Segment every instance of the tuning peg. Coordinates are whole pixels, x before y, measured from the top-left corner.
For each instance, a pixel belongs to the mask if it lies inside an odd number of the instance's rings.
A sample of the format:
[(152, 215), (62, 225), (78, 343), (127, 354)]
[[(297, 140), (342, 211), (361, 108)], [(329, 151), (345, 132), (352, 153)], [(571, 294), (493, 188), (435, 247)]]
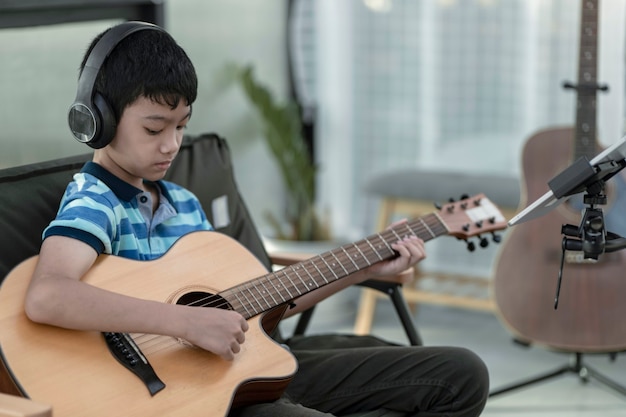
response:
[(467, 250), (471, 252), (473, 252), (475, 250), (475, 246), (474, 242), (470, 241), (466, 241), (467, 245)]
[(436, 202), (435, 201), (434, 206), (437, 210), (441, 210), (442, 209), (442, 205), (438, 202)]
[(493, 242), (498, 243), (500, 243), (502, 239), (501, 235), (497, 234), (494, 232), (492, 232), (492, 238)]
[(461, 200), (465, 200), (469, 198), (469, 195), (467, 194), (462, 194), (460, 198)]
[(479, 240), (479, 244), (481, 248), (485, 248), (488, 247), (489, 243), (488, 239), (484, 237), (480, 237)]

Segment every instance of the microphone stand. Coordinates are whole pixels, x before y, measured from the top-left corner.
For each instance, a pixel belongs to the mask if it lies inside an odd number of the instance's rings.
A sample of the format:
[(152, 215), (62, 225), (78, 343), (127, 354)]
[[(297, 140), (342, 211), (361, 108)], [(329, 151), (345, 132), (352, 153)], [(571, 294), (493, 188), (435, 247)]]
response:
[(585, 192), (583, 199), (585, 207), (579, 226), (568, 224), (563, 225), (561, 231), (564, 236), (562, 242), (562, 251), (555, 300), (554, 309), (558, 308), (559, 297), (562, 280), (565, 255), (567, 250), (582, 252), (585, 260), (597, 262), (601, 254), (626, 249), (626, 238), (605, 229), (603, 210), (597, 206), (606, 204), (607, 200), (604, 190), (606, 181), (626, 166), (626, 159), (608, 161), (592, 166), (586, 158), (582, 157), (551, 180), (548, 184), (557, 198), (570, 196), (581, 192)]

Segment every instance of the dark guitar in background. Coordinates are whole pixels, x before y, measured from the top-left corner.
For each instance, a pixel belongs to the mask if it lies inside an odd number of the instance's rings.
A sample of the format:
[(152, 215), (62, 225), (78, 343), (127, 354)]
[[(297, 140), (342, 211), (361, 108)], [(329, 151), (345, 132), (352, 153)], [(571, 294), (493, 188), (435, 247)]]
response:
[[(614, 352), (626, 349), (626, 320), (622, 319), (626, 313), (626, 251), (601, 254), (598, 263), (584, 261), (582, 252), (566, 252), (558, 309), (553, 309), (561, 258), (562, 224), (579, 225), (584, 207), (581, 193), (542, 217), (513, 227), (506, 238), (498, 257), (494, 280), (494, 297), (502, 320), (521, 341), (545, 345), (552, 348), (578, 352)], [(547, 182), (580, 157), (586, 156), (590, 159), (602, 150), (596, 136), (596, 100), (598, 92), (597, 70), (598, 0), (582, 0), (581, 27), (579, 51), (578, 84), (573, 87), (577, 95), (576, 108), (576, 125), (572, 128), (557, 128), (541, 131), (528, 139), (523, 150), (522, 161), (522, 185), (521, 208), (548, 192)], [(620, 173), (607, 182), (606, 193), (608, 200), (606, 205), (599, 206), (605, 212), (606, 230), (626, 237), (626, 185), (624, 174)]]

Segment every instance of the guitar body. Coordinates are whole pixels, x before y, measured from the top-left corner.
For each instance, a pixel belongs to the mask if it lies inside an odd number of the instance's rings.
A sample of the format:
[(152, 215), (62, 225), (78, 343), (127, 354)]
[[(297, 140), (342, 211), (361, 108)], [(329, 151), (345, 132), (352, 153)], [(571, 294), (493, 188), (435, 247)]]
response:
[[(503, 321), (520, 340), (544, 345), (554, 349), (578, 352), (614, 352), (626, 349), (626, 321), (618, 319), (626, 314), (626, 281), (624, 277), (626, 251), (601, 254), (598, 263), (582, 262), (582, 253), (568, 253), (565, 259), (558, 309), (553, 309), (562, 251), (561, 225), (568, 224), (578, 226), (584, 206), (581, 195), (577, 195), (542, 217), (514, 226), (508, 233), (498, 256), (493, 285), (494, 298)], [(548, 192), (547, 182), (573, 162), (573, 146), (574, 128), (560, 128), (541, 131), (528, 140), (523, 151), (523, 183), (522, 207)], [(608, 204), (602, 206), (608, 231), (626, 235), (626, 182), (621, 172), (607, 182)], [(598, 153), (600, 148), (596, 142)]]
[[(152, 335), (133, 335), (134, 340), (166, 387), (152, 397), (143, 382), (119, 363), (109, 352), (100, 332), (79, 332), (33, 323), (24, 315), (23, 300), (37, 258), (32, 258), (17, 266), (5, 280), (0, 291), (0, 345), (5, 365), (15, 386), (27, 397), (52, 405), (57, 416), (109, 416), (117, 412), (127, 416), (225, 416), (232, 406), (275, 399), (280, 396), (297, 368), (295, 357), (265, 334), (281, 319), (282, 309), (276, 309), (249, 319), (250, 327), (241, 351), (232, 362), (169, 337)], [(198, 291), (214, 294), (267, 272), (254, 256), (232, 239), (215, 232), (197, 232), (183, 238), (163, 257), (153, 261), (142, 262), (111, 256), (101, 256), (85, 278), (90, 284), (135, 297), (173, 303), (186, 294)]]

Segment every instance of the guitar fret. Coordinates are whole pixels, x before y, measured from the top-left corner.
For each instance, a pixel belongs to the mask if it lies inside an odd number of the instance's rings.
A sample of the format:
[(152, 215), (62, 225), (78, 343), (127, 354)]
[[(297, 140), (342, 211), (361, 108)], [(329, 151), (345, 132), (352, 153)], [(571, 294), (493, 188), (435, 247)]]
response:
[[(254, 296), (250, 291), (248, 284), (244, 284), (242, 294), (248, 304), (248, 305), (255, 313), (256, 314), (257, 313), (257, 309), (255, 306), (254, 300)], [(260, 304), (259, 307), (261, 307)]]
[[(288, 300), (284, 298), (280, 291), (274, 284), (272, 279), (268, 277), (268, 281), (272, 286), (275, 290), (277, 294), (281, 297), (282, 302), (286, 302)], [(275, 276), (274, 272), (273, 274), (268, 274), (270, 275), (274, 277), (276, 277)]]
[(382, 235), (380, 233), (376, 235), (385, 245), (391, 254), (392, 253), (394, 252), (394, 251), (386, 240), (387, 239), (384, 239)]
[(414, 230), (409, 226), (408, 221), (407, 223), (403, 223), (403, 225), (409, 232), (409, 234), (414, 236), (416, 235)]
[(432, 238), (436, 237), (435, 233), (433, 231), (424, 220), (425, 219), (420, 219), (420, 221), (424, 226), (428, 232), (431, 236)]
[(352, 262), (358, 272), (359, 268), (358, 265), (355, 263), (351, 256), (346, 250), (344, 247), (341, 247), (341, 248), (351, 262)]
[(308, 287), (308, 286), (297, 271), (297, 268), (292, 268), (292, 269), (296, 276), (302, 284), (304, 289), (306, 290)]
[[(304, 288), (308, 290), (312, 285), (311, 284), (307, 284), (307, 281), (304, 280), (298, 272), (298, 269), (301, 269), (297, 266), (295, 266), (292, 268), (304, 286)], [(314, 284), (317, 284), (312, 280), (310, 281)], [(316, 289), (320, 287), (316, 285)]]
[(437, 233), (435, 231), (437, 225), (436, 221), (431, 227), (431, 223), (436, 219), (433, 219), (431, 215), (427, 217), (418, 219), (415, 225), (416, 235), (426, 241), (436, 237)]
[[(248, 306), (253, 310), (255, 314), (259, 314), (258, 313), (254, 307), (252, 301), (251, 303), (247, 296), (245, 292), (246, 291), (242, 291), (241, 293), (245, 299)], [(247, 286), (246, 288), (244, 284), (244, 289), (247, 289)]]
[(303, 268), (306, 273), (309, 277), (311, 284), (318, 288), (320, 287), (320, 284), (316, 281), (314, 276), (312, 275), (310, 270), (303, 265)]
[(372, 264), (371, 263), (369, 260), (361, 250), (356, 244), (353, 244), (353, 245), (359, 252), (365, 260), (367, 262), (368, 266)]
[[(295, 298), (291, 292), (290, 292), (288, 287), (279, 279), (279, 282), (285, 290), (289, 296), (289, 300)], [(284, 269), (279, 271), (274, 275), (278, 278), (278, 273), (281, 273), (281, 271), (283, 275), (285, 274)]]
[(238, 298), (238, 297), (235, 296), (235, 298), (230, 300), (228, 300), (228, 304), (230, 304), (231, 305), (233, 310), (235, 311), (242, 312), (243, 310), (242, 304)]
[(382, 256), (381, 256), (373, 245), (367, 237), (366, 239), (363, 239), (367, 242), (379, 259), (381, 261), (383, 260)]
[(289, 268), (284, 268), (282, 271), (284, 276), (288, 279), (291, 284), (292, 288), (296, 290), (298, 293), (298, 295), (302, 295), (302, 291), (299, 290), (297, 285), (296, 284), (291, 278), (289, 274)]
[(437, 235), (439, 235), (446, 234), (448, 231), (446, 227), (445, 228), (445, 224), (438, 213), (434, 213), (432, 216), (433, 220), (437, 220), (437, 227), (438, 231)]
[(327, 285), (330, 282), (325, 278), (323, 274), (319, 269), (313, 260), (319, 258), (319, 256), (314, 258), (308, 261), (313, 265), (317, 272)]
[(304, 266), (304, 262), (303, 264), (302, 263), (303, 267), (304, 270), (307, 274), (313, 283), (319, 288), (319, 285), (313, 276), (310, 272), (309, 269)]
[(324, 263), (328, 269), (333, 275), (336, 281), (339, 278), (332, 268), (331, 267), (326, 261), (323, 256), (320, 256), (320, 258)]
[(349, 273), (347, 269), (345, 268), (343, 264), (337, 256), (335, 252), (336, 251), (332, 251), (330, 252), (337, 261), (340, 266), (341, 266), (345, 273), (345, 275), (348, 275)]
[[(252, 287), (248, 287), (248, 291), (253, 299), (254, 299), (259, 306), (261, 310), (259, 311), (263, 311), (266, 308), (271, 307), (271, 305), (265, 299), (261, 294), (257, 286), (253, 285)], [(260, 298), (266, 302), (267, 307), (265, 307), (260, 303), (259, 298)], [(255, 289), (255, 292), (251, 290)], [(256, 291), (257, 296), (255, 295)]]
[(356, 251), (353, 252), (353, 259), (355, 259), (360, 269), (366, 268), (371, 265), (371, 261), (370, 260), (361, 249), (360, 245), (356, 245)]
[(396, 232), (393, 228), (391, 229), (390, 229), (393, 234), (394, 234), (397, 239), (397, 240), (401, 240), (401, 238)]
[(370, 266), (380, 260), (377, 257), (373, 252), (370, 247), (365, 240), (362, 240), (358, 242), (357, 241), (356, 245), (360, 253), (361, 253), (367, 264), (367, 266)]
[(353, 260), (351, 259), (350, 254), (346, 251), (345, 247), (341, 247), (335, 250), (333, 255), (341, 266), (345, 274), (348, 275), (358, 270), (358, 266), (355, 265)]
[[(234, 295), (239, 303), (242, 309), (246, 311), (245, 312), (248, 317), (252, 317), (254, 315), (250, 314), (250, 313), (246, 307), (246, 304), (241, 301), (238, 294), (235, 291)], [(236, 309), (236, 310), (241, 312), (242, 313), (241, 309)]]
[[(264, 289), (264, 291), (262, 292), (269, 294), (270, 298), (271, 297), (275, 307), (277, 305), (279, 304), (272, 294), (272, 292), (268, 290), (262, 278), (260, 281), (260, 285), (262, 285)], [(265, 278), (264, 276), (263, 278)]]

